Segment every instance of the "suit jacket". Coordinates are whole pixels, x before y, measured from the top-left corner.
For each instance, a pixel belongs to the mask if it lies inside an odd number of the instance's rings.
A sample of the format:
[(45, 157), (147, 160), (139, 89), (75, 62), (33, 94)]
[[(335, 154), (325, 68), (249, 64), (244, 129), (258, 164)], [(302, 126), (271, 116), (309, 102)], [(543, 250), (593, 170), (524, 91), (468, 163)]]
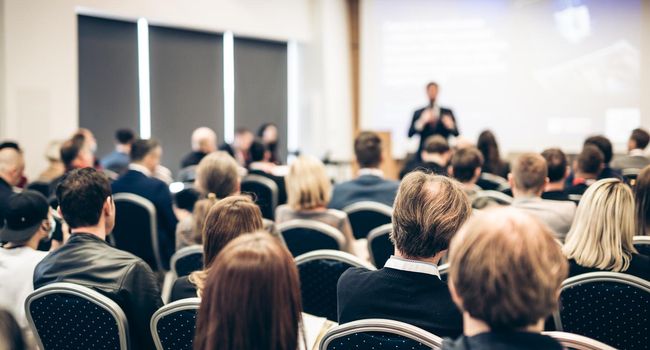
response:
[(402, 170), (400, 173), (400, 180), (404, 177), (409, 173), (416, 170), (422, 170), (429, 171), (435, 174), (444, 176), (448, 176), (446, 167), (434, 162), (409, 162)]
[(356, 179), (338, 184), (334, 188), (331, 200), (329, 204), (329, 208), (341, 210), (345, 207), (351, 204), (362, 201), (370, 201), (382, 203), (392, 207), (399, 186), (399, 182), (385, 179), (381, 177), (373, 175), (362, 175)]
[(515, 198), (511, 206), (525, 211), (536, 217), (550, 227), (555, 233), (558, 239), (563, 240), (570, 228), (576, 211), (576, 206), (573, 202), (567, 201), (562, 201), (546, 200), (539, 198)]
[[(434, 135), (440, 135), (447, 139), (451, 135), (455, 136), (459, 135), (458, 127), (452, 110), (447, 108), (440, 107), (440, 114), (438, 119), (435, 124), (428, 124), (420, 131), (416, 130), (415, 126), (421, 115), (425, 109), (429, 108), (428, 106), (419, 109), (414, 112), (408, 134), (409, 138), (419, 133), (420, 137), (420, 142), (416, 158), (420, 160), (420, 153), (424, 147), (427, 138)], [(451, 129), (448, 129), (442, 124), (441, 119), (443, 115), (448, 115), (455, 121), (455, 128)]]
[(4, 225), (4, 215), (5, 207), (8, 203), (9, 199), (13, 193), (13, 187), (8, 183), (4, 179), (0, 178), (0, 226)]
[(166, 184), (160, 180), (147, 176), (141, 172), (134, 170), (130, 170), (112, 183), (112, 189), (113, 193), (119, 193), (123, 192), (136, 194), (147, 199), (153, 203), (156, 209), (159, 241), (161, 256), (164, 265), (168, 264), (169, 260), (175, 249), (175, 232), (178, 221), (174, 213), (172, 205), (172, 197)]
[(107, 169), (114, 172), (118, 174), (122, 174), (128, 170), (128, 166), (130, 162), (130, 157), (128, 154), (116, 151), (115, 150), (101, 159), (100, 164), (102, 168)]
[(644, 156), (636, 155), (628, 155), (614, 159), (611, 165), (612, 168), (620, 170), (629, 168), (642, 169), (650, 164), (650, 159)]
[(549, 336), (536, 333), (509, 331), (502, 331), (500, 332), (485, 332), (469, 337), (463, 336), (455, 340), (448, 339), (444, 339), (442, 346), (442, 350), (473, 350), (477, 349), (486, 350), (517, 350), (521, 349), (536, 350), (561, 350), (565, 348), (555, 340)]
[(184, 156), (181, 162), (181, 169), (186, 168), (190, 166), (196, 165), (208, 154), (203, 152), (197, 151), (193, 151)]

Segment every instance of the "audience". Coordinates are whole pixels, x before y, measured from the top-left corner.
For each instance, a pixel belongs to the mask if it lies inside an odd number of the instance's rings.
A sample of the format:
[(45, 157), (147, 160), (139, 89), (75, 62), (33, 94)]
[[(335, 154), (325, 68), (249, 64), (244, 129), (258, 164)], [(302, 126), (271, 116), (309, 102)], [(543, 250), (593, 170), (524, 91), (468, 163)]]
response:
[(4, 282), (0, 284), (0, 307), (10, 311), (23, 329), (27, 329), (27, 322), (25, 314), (24, 303), (27, 297), (33, 290), (33, 283), (32, 278), (36, 265), (46, 256), (47, 252), (37, 250), (40, 242), (48, 238), (49, 234), (53, 232), (56, 225), (52, 216), (49, 212), (49, 206), (46, 198), (40, 193), (28, 190), (21, 193), (12, 194), (5, 207), (5, 219), (0, 230), (0, 241), (6, 242), (0, 249), (0, 280)]
[(279, 141), (277, 124), (269, 123), (264, 123), (258, 130), (257, 136), (261, 139), (262, 145), (263, 143), (270, 154), (268, 161), (276, 164), (280, 164), (281, 162), (277, 153)]
[(197, 165), (206, 155), (216, 151), (217, 149), (217, 135), (213, 130), (207, 127), (201, 127), (194, 130), (191, 137), (191, 143), (192, 151), (183, 158), (181, 162), (181, 168), (185, 168), (190, 166)]
[(567, 190), (567, 194), (581, 195), (586, 191), (589, 186), (597, 181), (605, 166), (603, 153), (596, 147), (592, 145), (586, 145), (578, 156), (574, 163), (574, 177), (571, 185)]
[(628, 155), (614, 159), (612, 163), (612, 168), (620, 170), (631, 168), (634, 169), (641, 169), (650, 164), (650, 160), (645, 155), (644, 151), (650, 141), (650, 135), (646, 130), (639, 128), (633, 130), (627, 143), (628, 151)]
[(112, 231), (115, 219), (115, 207), (108, 178), (93, 168), (85, 168), (68, 172), (57, 187), (56, 195), (60, 205), (58, 210), (71, 230), (71, 236), (64, 245), (44, 258), (36, 267), (34, 274), (34, 289), (56, 282), (68, 282), (78, 284), (95, 290), (110, 298), (119, 305), (127, 317), (131, 336), (131, 347), (138, 349), (155, 349), (150, 333), (150, 320), (152, 315), (162, 304), (160, 292), (155, 275), (144, 261), (127, 252), (113, 248), (105, 241), (108, 233)]
[(636, 235), (641, 236), (646, 236), (650, 234), (650, 166), (647, 166), (642, 169), (637, 178), (636, 184), (634, 189), (636, 214)]
[(421, 162), (409, 162), (400, 173), (400, 180), (409, 173), (415, 170), (423, 169), (431, 172), (435, 174), (447, 176), (447, 167), (452, 155), (451, 150), (446, 139), (439, 135), (430, 136), (425, 142), (424, 147), (420, 155)]
[(510, 170), (509, 163), (501, 159), (501, 158), (497, 141), (495, 136), (489, 129), (481, 132), (477, 141), (477, 147), (483, 156), (484, 162), (482, 168), (482, 172), (491, 174), (506, 178)]
[(482, 155), (478, 149), (472, 146), (470, 147), (462, 148), (457, 150), (452, 157), (449, 172), (451, 176), (458, 180), (461, 184), (463, 191), (468, 195), (471, 200), (481, 189), (477, 184), (477, 182), (480, 177), (484, 160)]
[(516, 159), (513, 165), (512, 172), (508, 177), (513, 194), (514, 200), (511, 205), (516, 208), (525, 211), (534, 216), (550, 227), (558, 239), (562, 240), (570, 228), (575, 212), (575, 204), (568, 201), (558, 201), (542, 199), (542, 194), (549, 181), (547, 175), (547, 165), (544, 157), (536, 153), (524, 153)]
[[(286, 181), (288, 204), (279, 206), (276, 210), (275, 219), (278, 224), (295, 219), (301, 219), (319, 221), (338, 229), (344, 236), (346, 240), (344, 250), (350, 253), (355, 253), (354, 238), (349, 220), (345, 213), (336, 209), (328, 209), (331, 193), (331, 183), (326, 173), (324, 165), (316, 158), (309, 156), (300, 156), (290, 166)], [(360, 248), (357, 253), (364, 254)]]
[(225, 151), (231, 155), (238, 163), (241, 167), (246, 168), (250, 161), (250, 148), (254, 140), (254, 135), (250, 130), (243, 128), (238, 128), (235, 132), (234, 142), (231, 144), (223, 143), (219, 148), (219, 150)]
[(29, 348), (25, 340), (21, 329), (12, 315), (9, 311), (0, 309), (0, 349), (5, 350), (24, 350)]
[(603, 167), (599, 175), (598, 179), (609, 178), (622, 178), (619, 172), (613, 169), (609, 165), (612, 159), (613, 155), (613, 147), (610, 140), (604, 136), (599, 135), (597, 136), (592, 136), (586, 139), (583, 146), (591, 145), (595, 146), (602, 152), (603, 156)]
[(359, 167), (358, 176), (356, 179), (338, 184), (334, 188), (331, 201), (328, 206), (331, 208), (341, 210), (350, 205), (362, 201), (370, 201), (384, 204), (388, 206), (392, 206), (399, 184), (398, 182), (386, 179), (384, 177), (383, 171), (379, 168), (383, 160), (382, 151), (383, 151), (382, 142), (377, 133), (365, 131), (359, 134), (356, 138), (354, 144), (354, 151), (357, 163)]
[(567, 275), (567, 265), (559, 247), (545, 225), (530, 216), (511, 208), (490, 209), (470, 220), (453, 239), (450, 250), (450, 290), (454, 301), (463, 312), (463, 336), (454, 341), (448, 339), (443, 341), (442, 350), (478, 349), (564, 349), (559, 343), (550, 337), (540, 334), (544, 329), (544, 320), (558, 308), (558, 297), (561, 284)]
[(412, 324), (439, 336), (459, 336), (462, 331), (461, 316), (452, 301), (446, 283), (441, 280), (438, 265), (441, 258), (446, 254), (450, 240), (470, 215), (471, 207), (467, 196), (457, 182), (444, 176), (434, 175), (416, 171), (409, 174), (403, 179), (396, 198), (392, 221), (393, 227), (390, 237), (395, 247), (394, 255), (387, 261), (384, 267), (376, 271), (371, 271), (361, 268), (350, 268), (339, 279), (337, 291), (338, 297), (338, 319), (341, 324), (367, 318), (387, 318)]
[(286, 194), (285, 181), (284, 177), (275, 175), (274, 172), (277, 167), (276, 163), (272, 161), (272, 154), (265, 144), (261, 142), (256, 141), (251, 144), (250, 150), (251, 162), (248, 167), (248, 174), (261, 176), (270, 179), (277, 185), (278, 191), (278, 204), (286, 204)]
[(616, 179), (603, 179), (590, 186), (584, 194), (578, 207), (574, 222), (567, 236), (563, 249), (564, 253), (569, 260), (571, 277), (583, 273), (599, 271), (608, 271), (628, 273), (650, 281), (650, 257), (638, 254), (633, 245), (633, 237), (636, 231), (634, 197), (631, 189), (623, 181)]
[(115, 134), (116, 143), (115, 150), (103, 158), (100, 162), (102, 168), (115, 172), (117, 174), (122, 174), (127, 172), (130, 161), (130, 155), (131, 145), (135, 140), (135, 135), (133, 131), (129, 129), (118, 129)]
[(203, 232), (204, 270), (194, 272), (189, 276), (181, 277), (173, 285), (171, 296), (172, 301), (184, 298), (201, 296), (205, 286), (205, 282), (216, 257), (226, 244), (243, 234), (263, 230), (263, 224), (260, 209), (248, 196), (236, 195), (221, 200), (211, 207), (206, 217)]
[(565, 190), (566, 184), (566, 180), (570, 173), (570, 169), (567, 158), (564, 152), (558, 148), (550, 148), (543, 151), (541, 155), (546, 161), (549, 181), (546, 185), (542, 194), (542, 199), (568, 201), (569, 199), (568, 195)]
[(38, 182), (49, 183), (55, 179), (63, 175), (65, 171), (65, 167), (61, 159), (61, 151), (60, 153), (62, 142), (60, 141), (50, 141), (46, 149), (45, 156), (48, 162), (48, 167), (38, 176), (37, 180)]
[[(171, 194), (166, 184), (153, 176), (162, 156), (162, 148), (156, 140), (149, 139), (145, 140), (141, 139), (132, 142), (130, 154), (131, 162), (128, 167), (128, 171), (111, 184), (113, 193), (132, 193), (147, 199), (155, 206), (157, 218), (158, 239), (159, 249), (164, 269), (169, 267), (169, 261), (175, 249), (175, 238), (176, 226), (178, 221), (174, 213)], [(144, 232), (140, 234), (148, 234)]]
[(23, 177), (23, 174), (25, 166), (23, 156), (21, 152), (13, 148), (4, 148), (0, 150), (0, 222), (3, 222), (5, 207), (8, 203), (11, 196), (14, 192), (14, 186), (18, 185)]
[(302, 324), (301, 307), (301, 295), (298, 271), (291, 255), (278, 240), (267, 233), (256, 233), (242, 236), (227, 244), (215, 260), (207, 276), (202, 300), (198, 313), (194, 349), (207, 350), (219, 349), (224, 350), (286, 350), (307, 349), (304, 338), (301, 334)]

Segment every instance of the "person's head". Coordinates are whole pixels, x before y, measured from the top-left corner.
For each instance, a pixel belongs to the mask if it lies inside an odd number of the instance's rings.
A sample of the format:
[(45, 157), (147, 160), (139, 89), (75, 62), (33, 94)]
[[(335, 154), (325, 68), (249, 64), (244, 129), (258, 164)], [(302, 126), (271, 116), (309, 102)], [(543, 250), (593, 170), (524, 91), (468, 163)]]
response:
[(633, 130), (630, 137), (628, 141), (628, 150), (632, 150), (637, 149), (644, 150), (647, 146), (650, 141), (650, 134), (646, 130), (639, 128)]
[(431, 102), (435, 101), (437, 97), (439, 88), (438, 89), (438, 84), (435, 82), (429, 82), (426, 86), (426, 92), (428, 97)]
[(83, 137), (86, 145), (93, 154), (96, 152), (97, 148), (97, 142), (93, 132), (86, 128), (79, 128), (72, 137), (79, 135)]
[(517, 158), (513, 163), (512, 170), (508, 177), (509, 182), (515, 197), (525, 196), (540, 197), (548, 181), (548, 171), (545, 158), (536, 153), (524, 153)]
[(429, 174), (419, 171), (414, 171), (405, 176), (400, 185), (395, 201), (392, 219), (393, 228), (390, 238), (398, 254), (406, 258), (415, 259), (430, 259), (436, 257), (448, 249), (448, 244), (453, 236), (467, 219), (471, 212), (471, 205), (467, 196), (458, 183), (454, 180), (444, 176)]
[(484, 160), (482, 155), (476, 147), (471, 146), (471, 147), (462, 148), (457, 150), (452, 157), (450, 173), (459, 181), (466, 184), (475, 184), (479, 179)]
[(647, 166), (638, 174), (634, 192), (635, 194), (635, 202), (637, 223), (636, 226), (637, 228), (636, 235), (648, 235), (650, 232), (650, 166)]
[(60, 157), (67, 171), (75, 169), (90, 167), (94, 166), (94, 155), (85, 137), (81, 134), (77, 134), (62, 144), (60, 150)]
[(202, 158), (196, 169), (195, 188), (204, 195), (213, 194), (219, 199), (238, 193), (240, 189), (240, 183), (238, 171), (238, 166), (235, 160), (227, 153), (222, 151), (218, 151), (209, 154)]
[(130, 154), (131, 162), (134, 163), (139, 164), (145, 167), (150, 171), (154, 173), (159, 165), (162, 155), (162, 148), (159, 142), (154, 139), (138, 139), (132, 143)]
[(266, 162), (270, 160), (270, 152), (266, 143), (255, 141), (251, 144), (250, 151), (250, 158), (252, 162)]
[(25, 166), (23, 156), (21, 152), (13, 148), (4, 148), (0, 150), (0, 177), (10, 185), (15, 186), (19, 184), (22, 178)]
[(605, 157), (598, 147), (591, 145), (585, 145), (575, 161), (574, 164), (576, 175), (580, 177), (592, 179), (596, 179), (605, 166)]
[(0, 342), (3, 350), (20, 350), (27, 349), (28, 345), (24, 338), (23, 333), (20, 327), (13, 316), (9, 311), (0, 308)]
[(550, 183), (564, 183), (565, 179), (569, 176), (570, 170), (567, 158), (565, 154), (561, 149), (557, 148), (551, 148), (543, 151), (541, 155), (546, 160), (548, 176)]
[(583, 195), (578, 206), (572, 226), (566, 237), (563, 250), (567, 258), (575, 260), (579, 265), (587, 267), (618, 272), (627, 270), (632, 256), (636, 251), (633, 245), (633, 237), (636, 231), (635, 222), (635, 205), (632, 191), (624, 182), (611, 178), (598, 181), (590, 186)]
[(73, 170), (67, 173), (56, 188), (56, 195), (59, 205), (59, 211), (64, 220), (72, 230), (92, 227), (96, 227), (103, 230), (107, 233), (111, 231), (114, 225), (115, 217), (115, 206), (113, 201), (110, 183), (108, 178), (103, 173), (99, 172), (93, 168), (82, 168)]
[(47, 199), (40, 193), (35, 191), (27, 190), (20, 193), (12, 194), (4, 205), (4, 222), (0, 222), (0, 241), (7, 242), (14, 246), (32, 245), (32, 248), (36, 248), (38, 243), (43, 239), (47, 238), (54, 226), (53, 219), (49, 211), (49, 205)]
[(302, 305), (298, 271), (291, 255), (277, 239), (265, 232), (242, 235), (230, 242), (221, 252), (213, 264), (206, 281), (206, 285), (197, 317), (197, 324), (194, 342), (194, 349), (207, 350), (217, 349), (228, 350), (248, 349), (253, 350), (277, 350), (298, 349), (300, 343), (304, 343), (304, 338), (300, 334)]
[[(533, 326), (535, 331), (542, 332), (544, 320), (558, 307), (558, 299), (561, 283), (567, 276), (568, 264), (548, 227), (530, 215), (513, 208), (493, 208), (471, 218), (468, 222), (453, 239), (449, 253), (450, 279), (449, 284), (453, 299), (464, 315), (485, 324), (493, 331), (529, 330)], [(468, 321), (465, 325), (467, 331)]]
[(192, 150), (198, 152), (209, 153), (213, 152), (217, 150), (217, 136), (215, 132), (211, 129), (207, 127), (201, 127), (194, 130), (191, 137), (191, 142)]
[(302, 155), (295, 160), (289, 167), (289, 172), (285, 178), (288, 205), (295, 210), (307, 210), (328, 206), (331, 196), (331, 184), (326, 172), (323, 163), (313, 156)]
[(501, 165), (501, 160), (500, 156), (499, 147), (495, 135), (489, 130), (485, 130), (480, 133), (477, 142), (477, 147), (483, 156), (485, 165), (485, 171), (490, 173), (497, 174)]
[(424, 147), (421, 153), (421, 159), (425, 162), (435, 162), (442, 166), (446, 166), (451, 158), (451, 149), (448, 144), (447, 140), (443, 137), (439, 135), (435, 135), (427, 138), (425, 141)]
[(118, 145), (122, 145), (125, 146), (129, 145), (135, 141), (135, 133), (130, 129), (118, 129), (115, 133), (115, 139)]
[(380, 138), (376, 133), (368, 131), (363, 131), (355, 138), (354, 149), (356, 160), (360, 168), (378, 168), (382, 161), (382, 142)]
[(235, 131), (235, 135), (234, 144), (235, 148), (242, 151), (249, 151), (250, 147), (254, 140), (254, 134), (249, 130), (245, 128), (239, 128)]
[(604, 164), (607, 165), (609, 164), (613, 156), (613, 149), (611, 141), (606, 137), (602, 135), (598, 135), (596, 136), (592, 136), (586, 139), (583, 146), (591, 145), (595, 146), (602, 152), (604, 159)]
[(13, 141), (4, 141), (0, 143), (0, 150), (7, 148), (15, 149), (16, 151), (21, 152), (22, 152), (22, 150), (17, 142)]
[(258, 130), (258, 134), (257, 136), (261, 139), (262, 143), (269, 145), (277, 144), (278, 140), (278, 129), (276, 125), (272, 123), (264, 123)]

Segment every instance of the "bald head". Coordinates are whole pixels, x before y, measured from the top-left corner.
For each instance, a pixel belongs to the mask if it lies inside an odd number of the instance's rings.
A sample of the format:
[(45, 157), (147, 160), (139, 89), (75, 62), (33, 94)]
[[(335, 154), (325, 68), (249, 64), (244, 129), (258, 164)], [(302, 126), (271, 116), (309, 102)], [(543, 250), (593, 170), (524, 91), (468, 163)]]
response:
[(216, 151), (217, 147), (217, 136), (215, 132), (211, 129), (206, 127), (201, 127), (194, 130), (192, 134), (192, 150), (206, 153), (210, 153)]
[(509, 178), (511, 187), (513, 188), (513, 194), (516, 195), (541, 196), (541, 195), (548, 180), (548, 170), (546, 160), (542, 155), (535, 153), (524, 153), (516, 159), (513, 165), (511, 174)]
[(0, 177), (13, 186), (17, 185), (20, 181), (23, 175), (24, 167), (24, 160), (22, 154), (17, 150), (13, 148), (5, 148), (0, 151)]

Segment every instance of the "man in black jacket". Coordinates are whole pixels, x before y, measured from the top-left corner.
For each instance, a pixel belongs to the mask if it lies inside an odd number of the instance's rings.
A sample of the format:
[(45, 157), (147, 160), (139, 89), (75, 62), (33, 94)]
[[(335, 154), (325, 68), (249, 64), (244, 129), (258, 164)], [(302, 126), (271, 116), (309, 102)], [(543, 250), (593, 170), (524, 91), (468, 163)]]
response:
[(447, 250), (450, 241), (453, 236), (470, 215), (471, 207), (468, 198), (456, 181), (447, 177), (416, 171), (407, 175), (402, 181), (396, 198), (392, 221), (393, 231), (390, 236), (396, 251), (381, 270), (371, 271), (361, 268), (348, 269), (340, 278), (337, 287), (339, 324), (363, 319), (380, 318), (396, 320), (414, 325), (439, 336), (457, 337), (462, 331), (461, 315), (452, 300), (446, 283), (441, 280), (437, 265)]
[(74, 283), (96, 290), (116, 302), (123, 309), (128, 321), (131, 346), (135, 349), (155, 349), (149, 328), (151, 316), (162, 304), (159, 287), (154, 274), (146, 263), (130, 253), (113, 248), (105, 242), (106, 235), (113, 229), (115, 217), (115, 208), (108, 178), (91, 167), (72, 171), (65, 176), (57, 187), (56, 194), (60, 205), (58, 209), (71, 230), (71, 236), (64, 245), (44, 258), (37, 266), (34, 273), (34, 288), (37, 289), (51, 283), (60, 282)]
[(414, 112), (411, 124), (409, 129), (408, 136), (412, 137), (416, 134), (420, 134), (420, 142), (416, 156), (419, 161), (420, 154), (424, 148), (427, 138), (434, 135), (440, 135), (446, 139), (451, 135), (458, 137), (459, 133), (455, 118), (452, 110), (438, 105), (436, 100), (438, 92), (438, 85), (434, 82), (429, 82), (426, 88), (429, 101), (429, 105), (419, 109)]

